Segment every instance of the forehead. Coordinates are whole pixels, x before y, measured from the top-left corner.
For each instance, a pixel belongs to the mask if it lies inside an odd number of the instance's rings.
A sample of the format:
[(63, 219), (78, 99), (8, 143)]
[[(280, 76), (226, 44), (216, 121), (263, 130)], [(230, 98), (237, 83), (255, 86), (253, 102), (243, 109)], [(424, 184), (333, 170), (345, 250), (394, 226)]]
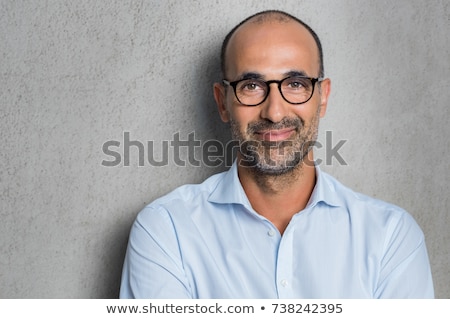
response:
[(316, 42), (313, 37), (307, 29), (299, 23), (293, 20), (284, 21), (270, 20), (261, 22), (257, 22), (250, 20), (236, 30), (236, 31), (230, 39), (226, 52), (226, 77), (234, 79), (247, 72), (255, 72), (271, 78), (292, 71), (302, 71), (311, 76), (318, 77), (319, 69), (319, 54)]

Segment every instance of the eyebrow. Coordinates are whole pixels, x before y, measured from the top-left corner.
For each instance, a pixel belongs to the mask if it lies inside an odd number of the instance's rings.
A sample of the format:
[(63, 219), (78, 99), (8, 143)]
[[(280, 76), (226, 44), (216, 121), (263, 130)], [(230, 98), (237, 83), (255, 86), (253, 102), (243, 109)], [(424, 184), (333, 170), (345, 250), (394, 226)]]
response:
[[(244, 72), (238, 79), (238, 80), (255, 79), (264, 79), (264, 77), (262, 74), (255, 72)], [(305, 71), (299, 70), (292, 70), (283, 74), (283, 77), (288, 77), (299, 76), (308, 77), (308, 76)]]
[(299, 71), (295, 70), (291, 70), (293, 71), (290, 71), (286, 73), (285, 72), (285, 76), (299, 76), (308, 77), (307, 73), (301, 70)]
[(263, 75), (259, 73), (253, 72), (244, 72), (239, 78), (239, 80), (254, 79), (263, 79)]

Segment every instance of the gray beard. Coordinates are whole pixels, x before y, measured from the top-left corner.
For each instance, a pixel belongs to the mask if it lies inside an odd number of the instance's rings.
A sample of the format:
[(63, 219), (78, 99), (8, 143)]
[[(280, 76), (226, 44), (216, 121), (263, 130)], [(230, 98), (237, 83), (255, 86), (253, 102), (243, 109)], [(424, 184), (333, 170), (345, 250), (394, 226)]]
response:
[(294, 141), (288, 140), (289, 141), (275, 142), (253, 141), (240, 143), (240, 152), (242, 156), (240, 161), (240, 165), (251, 168), (258, 173), (270, 175), (280, 175), (285, 174), (291, 171), (296, 167), (302, 164), (303, 159), (307, 153), (303, 148), (297, 149), (294, 145)]
[[(315, 144), (318, 135), (319, 109), (308, 128), (304, 127), (304, 122), (298, 118), (285, 118), (276, 124), (265, 120), (257, 122), (249, 123), (246, 134), (250, 137), (246, 139), (240, 131), (239, 123), (232, 120), (230, 122), (232, 135), (233, 139), (239, 141), (239, 149), (241, 156), (239, 164), (252, 170), (259, 175), (274, 176), (289, 174), (296, 168), (302, 167), (305, 159), (311, 149)], [(295, 133), (291, 140), (275, 142), (269, 141), (263, 141), (255, 139), (250, 139), (254, 133), (260, 130), (281, 129), (290, 127), (295, 128)]]

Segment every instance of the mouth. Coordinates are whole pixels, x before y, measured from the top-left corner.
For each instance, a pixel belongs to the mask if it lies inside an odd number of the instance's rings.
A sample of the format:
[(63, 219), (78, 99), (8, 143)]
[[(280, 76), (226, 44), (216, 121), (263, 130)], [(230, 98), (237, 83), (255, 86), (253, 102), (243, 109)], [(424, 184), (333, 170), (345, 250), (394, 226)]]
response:
[(255, 132), (255, 134), (259, 139), (264, 141), (275, 142), (279, 141), (288, 140), (293, 134), (296, 131), (295, 128), (284, 128), (286, 129), (272, 130), (267, 130), (259, 131)]

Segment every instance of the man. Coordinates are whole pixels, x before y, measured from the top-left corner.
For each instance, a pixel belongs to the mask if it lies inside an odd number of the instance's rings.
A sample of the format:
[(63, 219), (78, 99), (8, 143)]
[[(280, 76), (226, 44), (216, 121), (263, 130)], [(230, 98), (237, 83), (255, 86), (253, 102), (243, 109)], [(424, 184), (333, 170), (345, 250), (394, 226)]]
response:
[(120, 296), (124, 298), (433, 298), (433, 286), (423, 233), (410, 215), (398, 207), (353, 192), (315, 166), (312, 146), (317, 137), (319, 118), (325, 115), (330, 89), (330, 80), (323, 77), (322, 46), (315, 32), (298, 19), (280, 11), (265, 11), (248, 18), (231, 31), (224, 41), (222, 52), (223, 82), (214, 84), (214, 94), (222, 120), (230, 123), (233, 138), (239, 141), (241, 146), (234, 164), (229, 171), (212, 176), (200, 185), (186, 185), (151, 203), (139, 214), (132, 228), (124, 266)]

